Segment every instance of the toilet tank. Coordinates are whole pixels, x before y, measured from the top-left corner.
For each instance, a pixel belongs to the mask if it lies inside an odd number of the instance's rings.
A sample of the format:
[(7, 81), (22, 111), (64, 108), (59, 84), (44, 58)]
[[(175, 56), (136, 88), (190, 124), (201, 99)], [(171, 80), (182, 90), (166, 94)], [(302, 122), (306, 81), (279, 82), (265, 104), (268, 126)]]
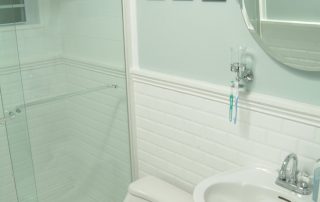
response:
[(123, 202), (193, 202), (192, 195), (164, 181), (152, 176), (147, 176), (136, 181), (132, 183), (129, 187), (128, 193), (126, 198)]

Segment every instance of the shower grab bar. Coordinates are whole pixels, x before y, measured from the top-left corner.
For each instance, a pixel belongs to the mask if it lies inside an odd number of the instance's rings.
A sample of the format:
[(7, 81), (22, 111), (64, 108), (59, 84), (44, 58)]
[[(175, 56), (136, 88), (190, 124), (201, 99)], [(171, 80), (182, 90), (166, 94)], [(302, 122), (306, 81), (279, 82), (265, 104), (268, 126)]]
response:
[(93, 88), (90, 88), (86, 89), (71, 93), (64, 94), (52, 97), (42, 99), (24, 104), (17, 107), (16, 110), (33, 106), (43, 104), (60, 100), (70, 98), (76, 96), (82, 95), (102, 90), (109, 88), (113, 88), (115, 89), (119, 87), (117, 84), (113, 84), (109, 85), (105, 85)]
[(2, 117), (0, 117), (0, 125), (4, 125), (6, 122), (11, 120), (15, 118), (17, 114), (21, 113), (22, 111), (21, 109), (33, 106), (47, 103), (57, 101), (68, 98), (94, 92), (102, 90), (109, 88), (113, 88), (115, 89), (119, 87), (117, 84), (112, 84), (110, 85), (105, 85), (93, 88), (90, 88), (86, 89), (71, 93), (64, 94), (48, 98), (42, 99), (35, 101), (30, 102), (22, 105), (17, 106), (14, 111), (15, 112), (11, 111), (8, 114), (8, 116)]

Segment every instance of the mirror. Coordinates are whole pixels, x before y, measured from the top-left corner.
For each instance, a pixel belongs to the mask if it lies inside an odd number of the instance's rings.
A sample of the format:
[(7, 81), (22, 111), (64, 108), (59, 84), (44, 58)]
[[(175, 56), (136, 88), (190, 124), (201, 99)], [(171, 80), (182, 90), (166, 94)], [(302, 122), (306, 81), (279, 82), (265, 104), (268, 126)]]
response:
[(249, 30), (253, 36), (267, 53), (280, 62), (291, 67), (302, 70), (313, 71), (320, 71), (320, 0), (254, 0), (240, 0), (242, 13)]

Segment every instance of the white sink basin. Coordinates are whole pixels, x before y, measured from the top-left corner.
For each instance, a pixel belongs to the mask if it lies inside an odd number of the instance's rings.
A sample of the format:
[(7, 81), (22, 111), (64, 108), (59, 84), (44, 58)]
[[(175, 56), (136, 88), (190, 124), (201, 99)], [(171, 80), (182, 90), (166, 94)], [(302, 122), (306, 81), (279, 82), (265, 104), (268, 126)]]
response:
[(245, 168), (210, 177), (199, 183), (195, 188), (193, 196), (195, 202), (312, 202), (311, 195), (305, 196), (300, 195), (285, 189), (275, 184), (275, 181), (277, 177), (277, 173), (276, 169), (269, 169), (258, 167), (252, 167), (250, 168)]

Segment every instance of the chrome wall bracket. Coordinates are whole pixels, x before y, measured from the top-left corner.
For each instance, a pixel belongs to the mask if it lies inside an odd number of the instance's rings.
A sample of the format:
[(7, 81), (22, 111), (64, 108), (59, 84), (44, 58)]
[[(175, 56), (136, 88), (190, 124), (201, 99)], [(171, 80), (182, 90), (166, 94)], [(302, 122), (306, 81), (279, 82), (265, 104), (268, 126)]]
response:
[(241, 63), (237, 62), (233, 63), (232, 63), (230, 67), (231, 72), (235, 72), (236, 74), (236, 79), (239, 83), (241, 81), (250, 82), (254, 80), (254, 75), (252, 70), (248, 68), (247, 68), (246, 64)]

